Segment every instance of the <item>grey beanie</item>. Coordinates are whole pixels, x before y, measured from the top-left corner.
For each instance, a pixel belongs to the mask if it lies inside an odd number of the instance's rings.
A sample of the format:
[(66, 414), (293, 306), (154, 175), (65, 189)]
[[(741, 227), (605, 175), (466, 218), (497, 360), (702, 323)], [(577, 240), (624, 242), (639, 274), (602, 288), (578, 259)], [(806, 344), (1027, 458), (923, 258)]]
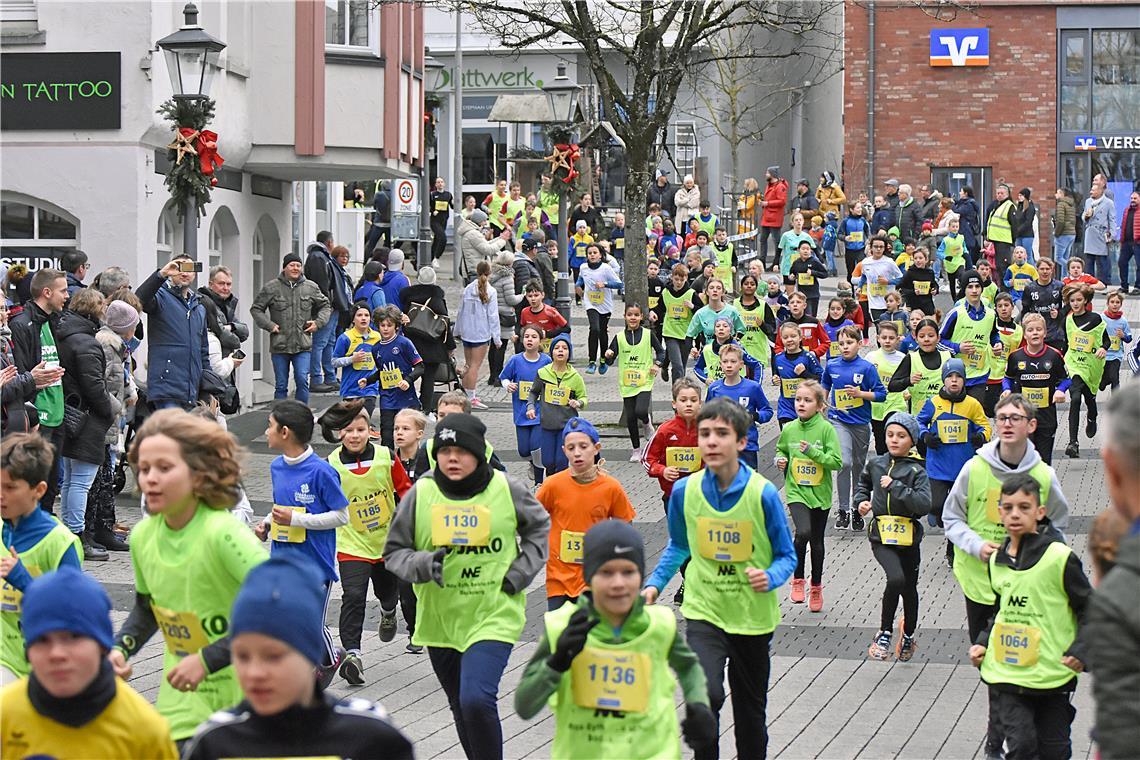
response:
[(766, 173), (770, 174), (774, 177), (780, 177), (780, 167), (777, 165), (767, 167)]
[(418, 273), (418, 282), (425, 285), (434, 285), (436, 282), (436, 274), (435, 269), (429, 266), (419, 268)]
[(133, 331), (140, 320), (140, 316), (137, 310), (129, 304), (123, 301), (112, 301), (106, 308), (104, 319), (106, 326), (117, 334), (124, 334)]
[(469, 221), (476, 225), (480, 226), (486, 222), (487, 222), (488, 218), (487, 214), (479, 209), (472, 211), (469, 217)]
[(920, 439), (920, 429), (918, 421), (913, 415), (903, 412), (896, 412), (886, 420), (886, 426), (895, 425), (903, 427), (911, 438), (913, 444), (917, 444)]

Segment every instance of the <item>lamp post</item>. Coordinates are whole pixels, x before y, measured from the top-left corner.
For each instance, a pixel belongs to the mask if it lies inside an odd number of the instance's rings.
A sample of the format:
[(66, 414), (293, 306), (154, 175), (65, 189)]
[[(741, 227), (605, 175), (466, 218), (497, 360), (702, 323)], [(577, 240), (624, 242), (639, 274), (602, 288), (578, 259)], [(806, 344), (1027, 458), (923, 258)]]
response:
[[(208, 99), (210, 90), (221, 53), (227, 45), (203, 30), (197, 21), (198, 9), (191, 1), (183, 9), (185, 23), (180, 29), (158, 41), (157, 46), (163, 51), (172, 88), (173, 98), (177, 100), (195, 101)], [(198, 211), (194, 198), (187, 198), (184, 203), (183, 213), (184, 253), (197, 261), (197, 227)]]
[[(566, 141), (569, 142), (580, 89), (579, 85), (567, 76), (567, 67), (565, 63), (558, 63), (557, 76), (549, 83), (542, 86), (551, 107), (552, 122), (560, 126), (566, 133)], [(559, 253), (557, 286), (556, 291), (556, 308), (569, 323), (572, 303), (567, 228), (569, 213), (567, 187), (558, 187), (559, 203), (559, 221), (556, 227), (556, 240)], [(558, 180), (552, 178), (552, 184)]]

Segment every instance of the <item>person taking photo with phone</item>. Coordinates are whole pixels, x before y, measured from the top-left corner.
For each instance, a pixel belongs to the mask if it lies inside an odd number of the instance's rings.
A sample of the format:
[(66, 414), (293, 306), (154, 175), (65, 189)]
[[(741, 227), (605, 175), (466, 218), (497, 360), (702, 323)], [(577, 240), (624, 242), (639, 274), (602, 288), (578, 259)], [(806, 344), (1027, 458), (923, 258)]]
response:
[(135, 291), (148, 315), (148, 398), (155, 409), (172, 408), (190, 409), (197, 404), (203, 368), (210, 366), (205, 309), (201, 302), (201, 296), (193, 288), (198, 272), (202, 271), (202, 264), (181, 253), (151, 275)]

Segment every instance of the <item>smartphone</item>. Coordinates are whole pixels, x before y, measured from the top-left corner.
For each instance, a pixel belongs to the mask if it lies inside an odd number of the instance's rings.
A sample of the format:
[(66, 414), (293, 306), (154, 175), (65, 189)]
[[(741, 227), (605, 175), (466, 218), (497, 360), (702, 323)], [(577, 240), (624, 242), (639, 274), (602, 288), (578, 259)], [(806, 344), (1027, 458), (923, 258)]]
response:
[(199, 261), (194, 261), (182, 259), (178, 261), (179, 271), (184, 273), (197, 272), (199, 273), (203, 271), (203, 263)]
[(242, 359), (246, 358), (246, 354), (243, 350), (239, 348), (234, 350), (231, 354), (232, 357), (238, 359)]

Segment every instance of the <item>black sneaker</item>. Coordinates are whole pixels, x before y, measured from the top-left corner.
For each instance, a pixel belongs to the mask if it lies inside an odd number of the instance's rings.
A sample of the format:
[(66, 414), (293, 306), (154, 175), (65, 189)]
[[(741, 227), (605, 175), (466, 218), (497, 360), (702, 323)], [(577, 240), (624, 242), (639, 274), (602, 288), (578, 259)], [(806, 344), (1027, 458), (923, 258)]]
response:
[(412, 654), (422, 654), (424, 650), (424, 647), (419, 645), (413, 644), (410, 638), (405, 648), (405, 652)]
[(1091, 439), (1096, 435), (1098, 427), (1096, 417), (1088, 417), (1086, 424), (1086, 436)]
[(109, 561), (109, 554), (107, 550), (93, 540), (89, 533), (83, 533), (80, 536), (84, 557), (84, 561)]
[(848, 529), (850, 526), (850, 516), (848, 512), (842, 511), (838, 511), (834, 529)]
[(681, 584), (673, 598), (673, 604), (679, 605), (683, 603), (684, 597), (684, 580), (682, 580)]
[(1079, 458), (1079, 448), (1078, 443), (1074, 441), (1068, 444), (1065, 449), (1065, 455), (1070, 458)]
[(339, 669), (339, 675), (347, 681), (350, 686), (363, 686), (365, 682), (363, 675), (363, 668), (361, 660), (359, 656), (355, 654), (348, 654), (345, 657)]
[(946, 559), (947, 565), (950, 570), (953, 570), (954, 564), (954, 548), (953, 544), (948, 541), (946, 545)]
[(381, 619), (379, 625), (379, 637), (382, 642), (389, 642), (393, 640), (395, 636), (397, 627), (396, 614), (395, 609), (388, 613), (382, 610)]
[(346, 659), (346, 651), (340, 647), (336, 647), (335, 651), (334, 660), (330, 665), (318, 665), (316, 669), (321, 690), (327, 689), (333, 678), (336, 675), (341, 664)]
[(100, 527), (95, 529), (93, 536), (95, 542), (108, 551), (124, 552), (129, 550), (129, 544), (121, 538), (112, 530), (106, 527)]
[(865, 530), (865, 523), (863, 517), (856, 511), (852, 511), (851, 516), (851, 530), (854, 532), (861, 532)]

